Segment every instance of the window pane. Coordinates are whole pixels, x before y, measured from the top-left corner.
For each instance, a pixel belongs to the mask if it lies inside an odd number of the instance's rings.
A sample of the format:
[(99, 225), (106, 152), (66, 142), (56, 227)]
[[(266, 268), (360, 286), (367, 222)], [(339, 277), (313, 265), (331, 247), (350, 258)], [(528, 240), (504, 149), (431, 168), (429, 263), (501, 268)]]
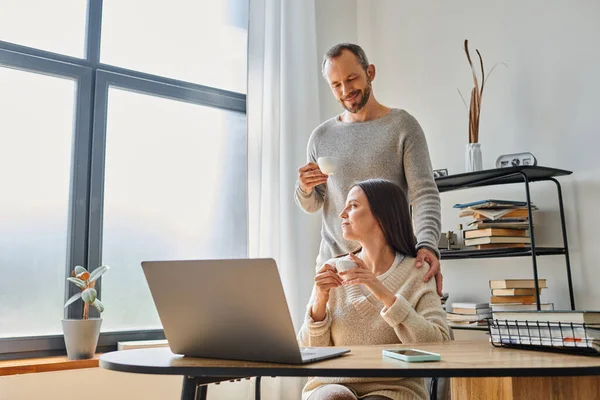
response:
[(102, 262), (112, 267), (103, 277), (101, 301), (107, 306), (103, 316), (103, 331), (161, 327), (140, 263), (145, 260), (247, 257), (246, 168), (246, 134), (244, 114), (222, 110), (136, 93), (109, 87), (103, 219)]
[(67, 239), (75, 81), (0, 67), (0, 148), (0, 181), (3, 185), (0, 206), (0, 337), (22, 336), (60, 333), (65, 291)]
[(0, 0), (0, 40), (81, 58), (84, 57), (87, 4), (87, 0)]
[(145, 2), (142, 7), (138, 2), (118, 0), (103, 0), (103, 13), (101, 59), (103, 63), (242, 93), (246, 93), (246, 69), (248, 0), (171, 0), (166, 7), (164, 2)]

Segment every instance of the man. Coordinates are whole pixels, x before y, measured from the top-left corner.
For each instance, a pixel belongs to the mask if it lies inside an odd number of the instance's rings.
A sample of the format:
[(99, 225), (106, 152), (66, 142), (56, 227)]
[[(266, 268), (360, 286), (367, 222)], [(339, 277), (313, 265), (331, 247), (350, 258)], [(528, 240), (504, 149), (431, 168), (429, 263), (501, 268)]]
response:
[[(398, 183), (408, 195), (413, 209), (413, 216), (417, 240), (417, 268), (422, 267), (426, 261), (430, 266), (425, 282), (435, 275), (438, 294), (442, 295), (442, 276), (440, 269), (438, 245), (441, 225), (439, 192), (434, 181), (428, 148), (423, 131), (416, 119), (404, 110), (392, 109), (381, 104), (374, 97), (371, 84), (375, 77), (375, 65), (369, 64), (364, 50), (359, 45), (344, 43), (332, 47), (324, 56), (322, 71), (335, 97), (345, 110), (342, 114), (326, 121), (315, 129), (309, 139), (307, 147), (308, 163), (300, 168), (295, 193), (296, 203), (305, 211), (311, 213), (323, 208), (320, 251), (317, 260), (318, 267), (331, 258), (357, 250), (358, 243), (343, 240), (339, 214), (343, 209), (348, 190), (354, 182), (374, 178), (383, 178)], [(338, 164), (334, 174), (330, 176), (323, 174), (316, 163), (318, 158), (325, 156), (338, 158)]]

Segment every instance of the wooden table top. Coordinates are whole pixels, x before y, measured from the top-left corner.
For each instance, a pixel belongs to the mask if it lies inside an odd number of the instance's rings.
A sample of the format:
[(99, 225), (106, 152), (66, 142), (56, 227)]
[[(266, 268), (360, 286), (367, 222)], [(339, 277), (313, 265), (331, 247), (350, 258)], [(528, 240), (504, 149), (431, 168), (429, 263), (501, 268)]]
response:
[[(494, 376), (563, 376), (600, 375), (600, 357), (561, 354), (546, 352), (493, 347), (490, 343), (483, 341), (454, 341), (441, 343), (426, 343), (399, 345), (365, 346), (349, 347), (351, 352), (343, 356), (327, 360), (301, 365), (194, 358), (175, 355), (167, 348), (136, 349), (103, 354), (100, 358), (100, 367), (111, 370), (139, 373), (214, 377), (279, 376), (326, 376), (349, 377), (471, 377)], [(385, 348), (414, 348), (441, 354), (441, 362), (432, 362), (410, 363), (382, 356), (381, 350)]]

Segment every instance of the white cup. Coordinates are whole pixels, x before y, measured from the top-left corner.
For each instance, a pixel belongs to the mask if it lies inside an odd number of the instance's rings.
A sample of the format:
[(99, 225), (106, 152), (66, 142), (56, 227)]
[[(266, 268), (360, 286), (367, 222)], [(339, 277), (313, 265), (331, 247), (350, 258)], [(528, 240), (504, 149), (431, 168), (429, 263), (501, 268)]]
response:
[(325, 174), (329, 175), (333, 175), (337, 167), (338, 163), (338, 159), (334, 157), (319, 157), (317, 161), (317, 163), (321, 171)]
[(335, 261), (335, 267), (338, 272), (347, 271), (358, 266), (357, 265), (354, 261), (346, 259), (340, 259)]

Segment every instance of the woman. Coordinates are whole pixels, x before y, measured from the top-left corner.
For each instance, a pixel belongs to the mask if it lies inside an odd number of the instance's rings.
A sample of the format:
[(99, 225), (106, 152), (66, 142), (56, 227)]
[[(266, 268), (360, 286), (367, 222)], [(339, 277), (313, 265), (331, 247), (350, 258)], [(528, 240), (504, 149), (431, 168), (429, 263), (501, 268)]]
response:
[[(345, 208), (340, 215), (344, 239), (359, 241), (362, 247), (357, 253), (328, 261), (318, 270), (305, 321), (297, 337), (301, 346), (347, 346), (431, 342), (449, 340), (449, 334), (445, 316), (433, 279), (426, 283), (423, 279), (428, 268), (415, 268), (416, 245), (407, 200), (401, 188), (390, 181), (375, 179), (361, 182), (352, 187), (347, 197)], [(428, 399), (423, 379), (417, 378), (393, 379), (371, 378), (336, 378), (312, 377), (304, 388), (303, 399), (313, 400), (400, 399)], [(357, 267), (344, 271), (336, 271), (335, 262), (341, 259), (352, 260)]]

